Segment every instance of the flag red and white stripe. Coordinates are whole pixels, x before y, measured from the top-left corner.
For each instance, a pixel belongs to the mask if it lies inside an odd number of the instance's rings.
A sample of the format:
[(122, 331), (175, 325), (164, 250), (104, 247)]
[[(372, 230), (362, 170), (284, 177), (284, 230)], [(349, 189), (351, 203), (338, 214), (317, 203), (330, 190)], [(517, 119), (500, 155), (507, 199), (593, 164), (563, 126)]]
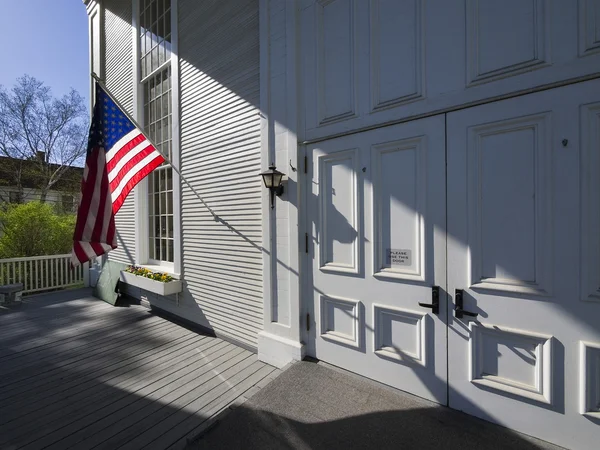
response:
[(160, 154), (143, 133), (112, 100), (99, 84), (97, 84), (95, 104), (81, 189), (81, 198), (74, 235), (74, 241), (71, 261), (74, 266), (101, 255), (117, 247), (117, 231), (115, 225), (115, 216), (123, 204), (130, 191), (146, 176), (165, 161), (164, 157)]

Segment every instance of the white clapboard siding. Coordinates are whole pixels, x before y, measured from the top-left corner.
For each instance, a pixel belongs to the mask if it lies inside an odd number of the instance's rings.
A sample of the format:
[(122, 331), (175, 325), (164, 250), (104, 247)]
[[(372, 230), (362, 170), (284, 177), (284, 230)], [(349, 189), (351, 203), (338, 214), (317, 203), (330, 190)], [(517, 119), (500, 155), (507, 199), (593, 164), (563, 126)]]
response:
[(217, 334), (230, 337), (253, 347), (257, 347), (257, 334), (262, 328), (262, 253), (260, 157), (258, 0), (242, 0), (234, 2), (179, 0), (179, 45), (181, 77), (181, 166), (183, 174), (210, 206), (229, 226), (215, 221), (189, 187), (183, 182), (182, 194), (183, 272), (190, 293)]
[[(113, 0), (104, 1), (105, 9), (105, 71), (106, 85), (109, 90), (131, 115), (133, 112), (133, 86), (134, 80), (133, 70), (132, 13), (131, 1)], [(135, 259), (135, 222), (134, 195), (132, 191), (125, 201), (116, 217), (117, 241), (118, 248), (108, 253), (110, 260), (126, 263), (133, 263)]]

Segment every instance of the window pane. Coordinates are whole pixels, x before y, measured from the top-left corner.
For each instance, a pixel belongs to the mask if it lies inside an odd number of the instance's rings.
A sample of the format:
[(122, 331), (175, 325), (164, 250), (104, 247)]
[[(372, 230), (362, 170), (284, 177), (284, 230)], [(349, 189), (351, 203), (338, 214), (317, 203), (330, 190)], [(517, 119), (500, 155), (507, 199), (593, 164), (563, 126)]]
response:
[(165, 38), (170, 41), (171, 25), (171, 13), (170, 8), (166, 11), (165, 16)]
[(165, 261), (167, 260), (167, 256), (166, 245), (167, 241), (166, 239), (162, 239), (160, 240), (161, 246), (161, 260)]
[(170, 69), (168, 69), (164, 72), (165, 76), (163, 77), (162, 84), (163, 84), (162, 88), (162, 92), (166, 92), (169, 90), (170, 86)]
[(157, 193), (160, 191), (159, 186), (160, 186), (159, 182), (158, 171), (154, 171), (156, 172), (152, 172), (152, 177), (153, 183), (152, 181), (153, 188), (153, 192)]
[[(171, 58), (171, 44), (169, 40), (166, 40), (166, 58), (167, 60)], [(167, 39), (170, 39), (170, 36), (168, 36)]]
[(156, 237), (160, 237), (161, 236), (160, 231), (160, 217), (155, 217), (154, 221), (155, 225), (155, 235)]
[(149, 240), (149, 253), (148, 257), (151, 259), (155, 259), (154, 250), (154, 239), (151, 237)]
[(154, 69), (158, 68), (158, 46), (155, 46), (152, 50), (151, 55), (152, 53), (151, 59), (152, 57), (152, 64), (151, 66), (152, 70), (156, 70)]
[(167, 170), (160, 170), (160, 181), (159, 188), (161, 192), (166, 190), (166, 179), (167, 175), (166, 174)]
[(174, 244), (173, 245), (173, 240), (168, 240), (168, 261), (174, 261), (174, 252), (173, 248)]
[(148, 20), (149, 28), (155, 22), (156, 18), (156, 5), (152, 4), (152, 2), (150, 2), (149, 7), (149, 11)]
[(160, 143), (162, 134), (161, 131), (161, 123), (160, 121), (154, 125), (154, 131), (151, 135), (151, 138), (154, 143)]
[(162, 99), (162, 105), (163, 117), (168, 114), (168, 113), (170, 110), (169, 100), (169, 96), (168, 94), (164, 94), (161, 99)]
[(164, 21), (164, 17), (161, 17), (158, 21), (157, 33), (159, 37), (164, 39), (165, 34)]
[(161, 201), (160, 205), (161, 209), (161, 214), (164, 214), (166, 211), (166, 195), (165, 193), (161, 193)]
[(169, 195), (168, 207), (167, 212), (169, 214), (173, 214), (173, 205), (172, 196), (172, 192), (170, 192)]
[(168, 118), (164, 118), (166, 119), (163, 119), (162, 124), (163, 129), (166, 131), (164, 140), (170, 140), (171, 138), (169, 119)]
[[(159, 203), (159, 195), (161, 194), (155, 194), (155, 205), (154, 212), (155, 210), (155, 215), (157, 215), (161, 214)], [(164, 215), (164, 212), (163, 213)]]
[(150, 51), (152, 47), (152, 40), (151, 33), (148, 29), (145, 34), (145, 42), (146, 40), (145, 49), (146, 53), (150, 52)]
[(167, 176), (167, 190), (172, 190), (173, 188), (172, 172), (171, 170), (167, 170), (166, 172)]
[(168, 219), (168, 232), (167, 236), (170, 238), (173, 238), (173, 216), (169, 216)]
[(148, 53), (145, 58), (145, 73), (144, 77), (150, 74), (152, 69), (151, 68), (151, 62), (150, 53)]
[(160, 239), (155, 239), (154, 244), (155, 253), (154, 255), (154, 259), (159, 260), (161, 260), (160, 249)]

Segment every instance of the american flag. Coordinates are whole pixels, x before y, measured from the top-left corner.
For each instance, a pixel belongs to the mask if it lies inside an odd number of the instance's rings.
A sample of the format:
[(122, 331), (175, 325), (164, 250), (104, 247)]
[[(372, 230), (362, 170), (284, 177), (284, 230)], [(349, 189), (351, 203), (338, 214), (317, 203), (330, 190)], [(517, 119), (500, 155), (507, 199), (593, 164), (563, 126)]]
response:
[(88, 142), (86, 160), (81, 187), (81, 200), (77, 216), (71, 262), (75, 266), (101, 255), (117, 247), (116, 230), (114, 217), (119, 210), (128, 194), (143, 178), (166, 160), (104, 90), (100, 84), (96, 82), (96, 98)]

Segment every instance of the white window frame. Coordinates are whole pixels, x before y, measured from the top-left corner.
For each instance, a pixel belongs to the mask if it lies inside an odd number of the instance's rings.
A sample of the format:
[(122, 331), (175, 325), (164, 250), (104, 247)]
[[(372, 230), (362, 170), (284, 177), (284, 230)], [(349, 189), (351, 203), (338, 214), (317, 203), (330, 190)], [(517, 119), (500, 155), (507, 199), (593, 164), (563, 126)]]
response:
[[(181, 259), (181, 250), (182, 246), (181, 233), (181, 181), (178, 172), (180, 165), (180, 110), (179, 105), (180, 87), (178, 48), (178, 0), (171, 0), (171, 63), (172, 117), (172, 166), (178, 170), (173, 169), (173, 244), (174, 258), (173, 262), (149, 260), (149, 253), (148, 182), (148, 176), (134, 188), (135, 208), (136, 234), (135, 259), (136, 264), (154, 270), (167, 272), (180, 279), (182, 266)], [(139, 124), (144, 123), (143, 110), (143, 85), (141, 81), (140, 58), (140, 39), (139, 20), (140, 0), (132, 0), (133, 74), (133, 89), (134, 117)]]

